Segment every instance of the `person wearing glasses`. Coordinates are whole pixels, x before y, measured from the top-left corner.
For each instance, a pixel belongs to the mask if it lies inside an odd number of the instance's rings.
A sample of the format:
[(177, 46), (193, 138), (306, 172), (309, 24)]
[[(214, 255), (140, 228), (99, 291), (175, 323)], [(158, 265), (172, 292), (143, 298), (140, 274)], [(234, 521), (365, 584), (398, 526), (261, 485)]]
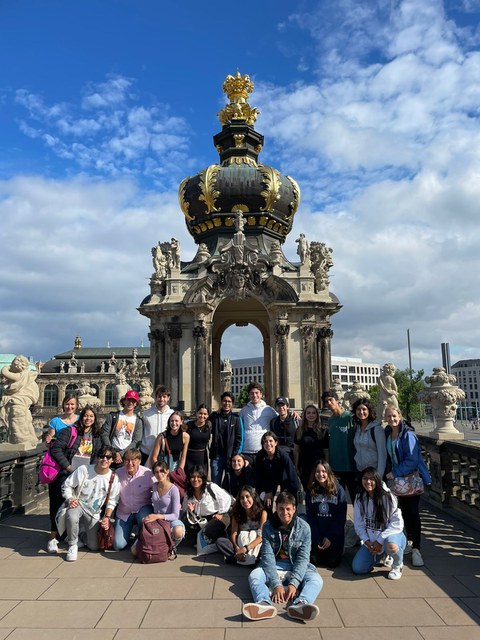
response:
[(112, 447), (114, 453), (113, 468), (121, 467), (123, 460), (123, 456), (127, 450), (137, 448), (142, 439), (142, 434), (143, 424), (142, 419), (134, 412), (139, 400), (139, 396), (137, 392), (133, 390), (128, 390), (121, 402), (123, 409), (119, 412), (111, 412), (107, 417), (102, 427), (101, 433), (102, 445)]
[[(96, 465), (80, 465), (65, 481), (62, 488), (62, 494), (68, 505), (66, 516), (66, 528), (68, 548), (66, 560), (71, 562), (77, 560), (79, 546), (86, 546), (93, 551), (98, 550), (97, 531), (99, 526), (107, 529), (109, 525), (109, 520), (119, 500), (120, 488), (120, 483), (117, 476), (110, 468), (114, 454), (111, 447), (104, 446), (100, 449)], [(109, 496), (108, 504), (105, 505), (104, 518), (100, 517), (108, 492)], [(82, 540), (78, 538), (82, 528)], [(112, 472), (114, 476), (110, 484)]]
[(123, 459), (123, 466), (116, 471), (120, 484), (120, 492), (116, 515), (114, 541), (114, 548), (118, 551), (124, 549), (127, 545), (135, 523), (139, 531), (144, 519), (154, 511), (151, 503), (152, 487), (154, 477), (150, 469), (140, 464), (142, 456), (140, 449), (130, 449), (125, 452)]

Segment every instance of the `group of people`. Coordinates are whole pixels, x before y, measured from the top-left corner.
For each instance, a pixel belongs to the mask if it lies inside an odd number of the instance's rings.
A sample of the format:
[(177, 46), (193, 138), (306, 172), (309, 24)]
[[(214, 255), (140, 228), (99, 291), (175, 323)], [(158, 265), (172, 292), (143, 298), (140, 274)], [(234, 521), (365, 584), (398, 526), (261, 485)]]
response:
[[(410, 540), (413, 566), (421, 566), (419, 496), (398, 497), (386, 486), (395, 479), (418, 473), (426, 486), (431, 482), (414, 430), (404, 421), (398, 408), (387, 405), (384, 430), (368, 398), (357, 400), (350, 411), (342, 407), (334, 390), (322, 394), (323, 407), (331, 412), (327, 425), (322, 423), (319, 408), (312, 403), (303, 408), (301, 417), (290, 409), (287, 397), (277, 397), (274, 409), (265, 402), (260, 384), (249, 384), (249, 403), (237, 414), (233, 413), (233, 396), (228, 392), (222, 393), (219, 411), (209, 412), (205, 404), (198, 407), (193, 419), (186, 422), (181, 412), (169, 408), (170, 391), (161, 384), (155, 391), (155, 404), (140, 417), (136, 413), (138, 394), (130, 389), (122, 400), (122, 411), (110, 413), (101, 428), (93, 408), (85, 407), (78, 416), (76, 397), (65, 397), (62, 414), (51, 421), (47, 435), (51, 455), (61, 470), (49, 487), (51, 530), (47, 551), (57, 553), (60, 534), (57, 515), (63, 504), (67, 506), (65, 523), (68, 561), (75, 561), (81, 545), (96, 551), (98, 528), (108, 529), (115, 515), (113, 545), (117, 551), (129, 546), (135, 525), (140, 531), (144, 523), (166, 520), (175, 546), (191, 533), (201, 553), (200, 535), (229, 562), (256, 566), (248, 578), (254, 601), (243, 606), (245, 617), (254, 620), (274, 617), (277, 603), (285, 603), (289, 617), (310, 621), (319, 613), (314, 602), (323, 585), (315, 566), (336, 567), (342, 560), (347, 512), (347, 493), (354, 505), (354, 528), (362, 543), (352, 562), (353, 573), (366, 574), (380, 561), (388, 567), (390, 580), (402, 577), (403, 556)], [(298, 498), (305, 499), (305, 517), (297, 514)], [(131, 544), (132, 553), (137, 553), (137, 543)]]

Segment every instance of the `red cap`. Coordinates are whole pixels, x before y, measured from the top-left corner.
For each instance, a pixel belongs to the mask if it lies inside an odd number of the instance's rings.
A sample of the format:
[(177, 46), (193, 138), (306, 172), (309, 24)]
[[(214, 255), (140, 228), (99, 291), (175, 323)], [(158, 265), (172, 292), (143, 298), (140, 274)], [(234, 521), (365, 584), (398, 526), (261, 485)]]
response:
[(128, 390), (124, 397), (126, 401), (128, 399), (134, 399), (137, 403), (139, 400), (139, 396), (136, 390)]

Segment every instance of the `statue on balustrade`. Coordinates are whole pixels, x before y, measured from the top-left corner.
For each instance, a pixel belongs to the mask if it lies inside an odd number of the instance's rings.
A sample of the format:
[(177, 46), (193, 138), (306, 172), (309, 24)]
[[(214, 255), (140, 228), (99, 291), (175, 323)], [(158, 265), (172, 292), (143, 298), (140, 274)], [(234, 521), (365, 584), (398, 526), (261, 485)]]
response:
[(383, 367), (377, 382), (379, 389), (377, 412), (377, 417), (379, 420), (383, 420), (385, 410), (387, 405), (392, 405), (397, 408), (399, 408), (398, 399), (398, 390), (394, 375), (396, 368), (394, 364), (390, 363), (386, 363)]
[(6, 382), (0, 407), (0, 426), (8, 428), (8, 442), (12, 444), (20, 444), (35, 448), (39, 442), (34, 429), (30, 406), (36, 403), (39, 398), (39, 390), (36, 380), (39, 371), (29, 371), (29, 361), (24, 355), (17, 355), (11, 364), (3, 367), (1, 373)]

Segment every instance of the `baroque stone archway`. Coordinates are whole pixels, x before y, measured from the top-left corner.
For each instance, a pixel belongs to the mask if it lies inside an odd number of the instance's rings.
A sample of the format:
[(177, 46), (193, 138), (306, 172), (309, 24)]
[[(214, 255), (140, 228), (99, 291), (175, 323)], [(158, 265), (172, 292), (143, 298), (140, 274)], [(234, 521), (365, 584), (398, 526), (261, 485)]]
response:
[(263, 335), (266, 378), (266, 397), (271, 403), (276, 395), (294, 396), (298, 407), (309, 401), (318, 402), (320, 394), (330, 386), (330, 366), (331, 316), (341, 308), (339, 301), (329, 290), (329, 270), (333, 264), (330, 248), (320, 242), (308, 242), (303, 233), (297, 240), (300, 263), (292, 263), (284, 255), (281, 246), (291, 229), (300, 201), (300, 190), (294, 179), (258, 162), (264, 139), (253, 127), (258, 111), (246, 102), (254, 86), (248, 77), (238, 73), (234, 76), (228, 76), (222, 88), (231, 101), (218, 115), (223, 128), (213, 139), (221, 161), (182, 181), (179, 188), (179, 203), (189, 231), (198, 247), (195, 258), (189, 262), (181, 262), (179, 240), (160, 243), (152, 249), (154, 271), (150, 283), (150, 293), (140, 305), (139, 312), (150, 319), (151, 371), (153, 385), (164, 383), (172, 389), (172, 405), (190, 411), (201, 402), (217, 407), (221, 387), (220, 374), (220, 341), (225, 328), (236, 323), (253, 323)]

